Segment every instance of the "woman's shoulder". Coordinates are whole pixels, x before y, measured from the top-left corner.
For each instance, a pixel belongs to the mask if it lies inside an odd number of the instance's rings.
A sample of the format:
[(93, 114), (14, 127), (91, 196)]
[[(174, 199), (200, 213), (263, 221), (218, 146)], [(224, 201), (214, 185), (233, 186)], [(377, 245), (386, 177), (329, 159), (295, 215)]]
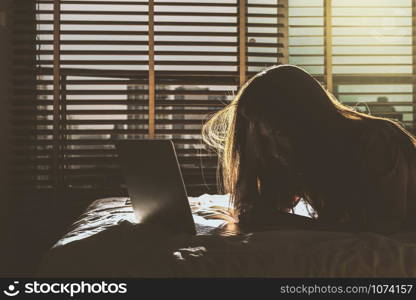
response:
[(381, 119), (370, 119), (363, 122), (362, 127), (362, 135), (361, 137), (365, 139), (372, 138), (372, 139), (379, 138), (390, 138), (395, 135), (397, 129), (396, 129), (394, 124), (387, 120)]
[(403, 129), (398, 125), (391, 121), (382, 119), (371, 119), (364, 123), (363, 128), (361, 132), (360, 139), (361, 144), (369, 146), (377, 146), (381, 144), (385, 146), (391, 145), (392, 146), (401, 146), (416, 149), (414, 143), (412, 140), (411, 135), (407, 134), (405, 129)]
[(381, 119), (374, 119), (367, 123), (362, 131), (360, 138), (360, 151), (366, 162), (374, 171), (383, 172), (389, 170), (397, 166), (398, 160), (416, 159), (416, 149), (412, 140), (399, 126), (389, 121)]

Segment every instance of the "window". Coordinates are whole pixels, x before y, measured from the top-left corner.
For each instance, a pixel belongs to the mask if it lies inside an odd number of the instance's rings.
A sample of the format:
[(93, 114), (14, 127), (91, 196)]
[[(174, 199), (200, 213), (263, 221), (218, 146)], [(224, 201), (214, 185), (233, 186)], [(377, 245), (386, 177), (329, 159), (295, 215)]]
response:
[(400, 0), (396, 1), (382, 0), (290, 0), (289, 5), (289, 45), (290, 63), (304, 67), (322, 81), (333, 94), (342, 102), (364, 112), (397, 120), (414, 133), (415, 126), (414, 95), (414, 27), (413, 19), (414, 3), (410, 0)]
[(287, 7), (276, 1), (235, 0), (215, 1), (194, 1), (82, 0), (74, 1), (32, 0), (22, 6), (16, 4), (15, 21), (18, 38), (16, 42), (16, 94), (14, 99), (16, 136), (15, 143), (17, 162), (15, 170), (17, 188), (69, 191), (97, 190), (97, 195), (116, 195), (123, 191), (121, 178), (115, 158), (114, 139), (172, 138), (175, 143), (189, 195), (216, 191), (216, 175), (217, 159), (214, 153), (207, 151), (202, 143), (200, 133), (204, 120), (231, 100), (240, 83), (265, 67), (285, 61), (285, 50)]
[(216, 156), (205, 149), (200, 137), (201, 125), (208, 116), (229, 102), (242, 82), (267, 66), (288, 62), (306, 68), (343, 102), (360, 110), (398, 120), (411, 130), (415, 129), (414, 52), (414, 0), (226, 0), (222, 1), (172, 0), (143, 1), (139, 0), (34, 0), (15, 2), (15, 44), (13, 113), (14, 137), (14, 185), (16, 189), (57, 189), (61, 191), (96, 191), (97, 195), (116, 195), (123, 191), (121, 177), (116, 163), (113, 142), (117, 139), (172, 138), (175, 142), (189, 195), (216, 191)]

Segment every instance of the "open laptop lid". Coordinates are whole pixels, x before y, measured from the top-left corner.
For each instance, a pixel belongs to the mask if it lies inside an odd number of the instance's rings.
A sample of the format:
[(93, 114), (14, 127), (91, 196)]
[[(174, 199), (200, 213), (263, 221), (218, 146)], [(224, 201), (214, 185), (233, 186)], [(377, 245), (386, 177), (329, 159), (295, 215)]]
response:
[(176, 232), (183, 232), (196, 234), (195, 227), (184, 184), (173, 142), (170, 140), (126, 140), (116, 142), (116, 147), (130, 198), (138, 223), (152, 223), (164, 226)]

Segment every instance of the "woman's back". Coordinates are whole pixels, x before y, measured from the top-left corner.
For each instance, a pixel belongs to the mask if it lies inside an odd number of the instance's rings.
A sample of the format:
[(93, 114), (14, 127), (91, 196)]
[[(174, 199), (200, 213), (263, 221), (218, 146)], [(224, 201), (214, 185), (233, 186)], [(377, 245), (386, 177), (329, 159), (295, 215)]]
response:
[(416, 216), (416, 149), (409, 136), (394, 124), (386, 120), (378, 119), (368, 119), (363, 122), (363, 128), (356, 144), (348, 149), (356, 149), (345, 159), (343, 179), (345, 183), (343, 184), (345, 193), (339, 191), (335, 194), (326, 196), (328, 202), (321, 215), (323, 220), (334, 221), (334, 217), (340, 219), (344, 222), (352, 222), (365, 230), (377, 231), (378, 228), (390, 226), (396, 228), (410, 225)]
[(405, 214), (402, 224), (405, 226), (415, 225), (416, 211), (416, 146), (414, 140), (406, 133), (396, 125), (388, 121), (382, 120), (377, 123), (377, 128), (371, 128), (365, 132), (362, 138), (366, 141), (369, 164), (369, 168), (376, 170), (376, 175), (379, 174), (379, 179), (375, 180), (375, 186), (386, 184), (379, 189), (390, 195), (392, 202), (398, 204), (402, 203)]

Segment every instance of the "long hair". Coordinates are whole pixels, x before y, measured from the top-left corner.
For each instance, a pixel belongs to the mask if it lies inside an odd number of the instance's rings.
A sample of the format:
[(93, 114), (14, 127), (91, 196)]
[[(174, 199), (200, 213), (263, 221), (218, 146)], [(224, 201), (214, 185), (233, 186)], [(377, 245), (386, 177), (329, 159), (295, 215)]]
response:
[[(211, 148), (217, 151), (219, 158), (219, 167), (222, 176), (220, 188), (226, 193), (230, 193), (230, 199), (237, 217), (245, 214), (258, 204), (267, 205), (272, 209), (289, 210), (296, 204), (293, 200), (301, 196), (312, 203), (311, 194), (306, 194), (298, 179), (294, 161), (290, 160), (292, 153), (276, 141), (276, 135), (287, 137), (297, 150), (296, 162), (310, 165), (314, 169), (313, 161), (325, 156), (327, 164), (341, 163), (346, 158), (334, 150), (341, 143), (348, 143), (347, 137), (358, 132), (353, 129), (369, 122), (386, 122), (396, 128), (407, 141), (408, 146), (414, 148), (416, 144), (415, 138), (403, 128), (391, 120), (367, 115), (356, 111), (342, 104), (315, 79), (301, 68), (290, 65), (279, 65), (267, 69), (255, 75), (241, 87), (231, 103), (215, 114), (204, 124), (202, 131), (203, 140)], [(312, 205), (319, 208), (322, 204), (315, 201)], [(304, 153), (312, 153), (309, 157)]]

